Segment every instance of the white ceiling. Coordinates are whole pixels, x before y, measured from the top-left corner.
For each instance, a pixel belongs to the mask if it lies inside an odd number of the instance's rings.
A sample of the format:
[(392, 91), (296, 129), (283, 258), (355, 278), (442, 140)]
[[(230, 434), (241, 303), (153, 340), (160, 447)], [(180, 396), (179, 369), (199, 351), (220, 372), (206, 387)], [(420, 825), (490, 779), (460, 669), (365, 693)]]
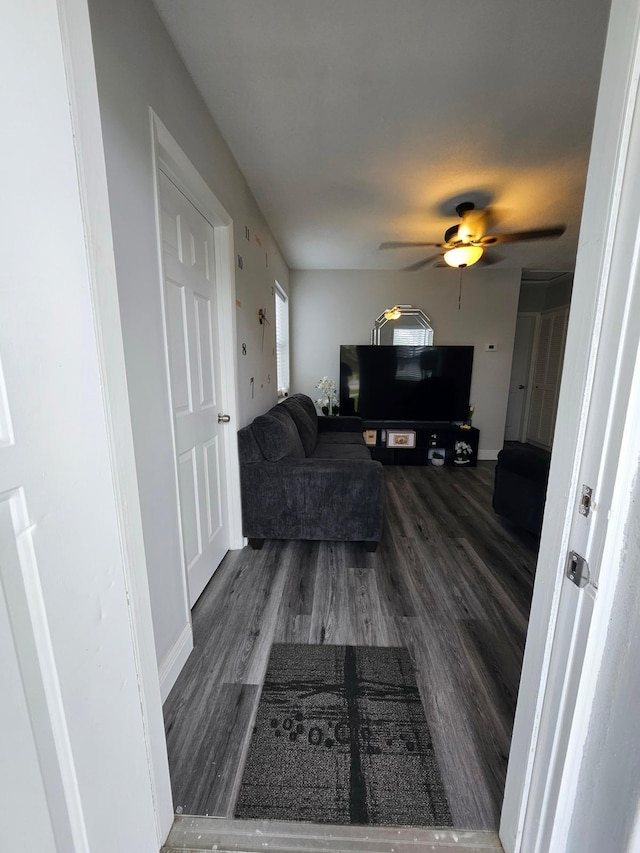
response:
[(567, 231), (560, 239), (499, 246), (502, 266), (562, 270), (573, 269), (609, 4), (606, 0), (185, 0), (153, 0), (176, 45), (245, 176), (291, 268), (372, 269), (399, 268), (426, 256), (422, 249), (378, 251), (379, 243), (389, 240), (441, 241), (445, 229), (456, 222), (455, 204), (467, 198), (492, 207), (495, 233), (566, 223)]

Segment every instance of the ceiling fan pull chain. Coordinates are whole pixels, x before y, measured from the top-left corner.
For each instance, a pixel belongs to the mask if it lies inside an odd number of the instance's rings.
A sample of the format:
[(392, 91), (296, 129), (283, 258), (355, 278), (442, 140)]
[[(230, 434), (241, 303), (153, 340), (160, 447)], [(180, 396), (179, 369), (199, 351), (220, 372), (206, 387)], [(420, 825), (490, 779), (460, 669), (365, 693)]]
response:
[(459, 291), (458, 308), (459, 312), (461, 309), (461, 305), (462, 283), (462, 279), (463, 269), (461, 266), (459, 269)]

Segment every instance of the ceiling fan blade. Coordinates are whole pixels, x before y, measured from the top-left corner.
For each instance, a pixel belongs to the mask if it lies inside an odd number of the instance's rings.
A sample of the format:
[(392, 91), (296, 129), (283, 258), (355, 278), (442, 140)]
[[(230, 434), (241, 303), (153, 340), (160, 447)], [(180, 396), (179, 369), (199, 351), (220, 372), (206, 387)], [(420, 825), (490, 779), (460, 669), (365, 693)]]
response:
[(417, 271), (421, 269), (441, 256), (440, 254), (436, 254), (415, 263), (402, 268), (402, 271)]
[(566, 226), (561, 225), (551, 227), (511, 233), (494, 235), (487, 235), (481, 238), (478, 242), (481, 246), (495, 245), (501, 243), (516, 242), (520, 241), (544, 239), (552, 238), (561, 236), (566, 231)]
[(441, 247), (443, 244), (430, 242), (400, 242), (392, 241), (390, 242), (385, 242), (380, 244), (378, 248), (381, 250), (386, 249), (420, 247)]
[(462, 221), (458, 228), (458, 237), (465, 243), (477, 242), (481, 240), (487, 226), (486, 215), (486, 211), (471, 207), (470, 209), (463, 210), (461, 214)]

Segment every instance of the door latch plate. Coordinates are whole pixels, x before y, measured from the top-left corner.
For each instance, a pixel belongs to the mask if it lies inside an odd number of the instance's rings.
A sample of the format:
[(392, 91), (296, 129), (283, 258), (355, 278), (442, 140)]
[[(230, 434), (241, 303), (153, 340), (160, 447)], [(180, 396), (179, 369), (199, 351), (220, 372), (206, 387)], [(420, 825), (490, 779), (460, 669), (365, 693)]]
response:
[(572, 550), (568, 556), (566, 570), (566, 574), (567, 578), (580, 588), (585, 587), (589, 581), (589, 569), (587, 561), (581, 556)]
[(579, 507), (579, 513), (586, 517), (588, 517), (591, 511), (593, 491), (591, 487), (583, 484), (582, 489)]

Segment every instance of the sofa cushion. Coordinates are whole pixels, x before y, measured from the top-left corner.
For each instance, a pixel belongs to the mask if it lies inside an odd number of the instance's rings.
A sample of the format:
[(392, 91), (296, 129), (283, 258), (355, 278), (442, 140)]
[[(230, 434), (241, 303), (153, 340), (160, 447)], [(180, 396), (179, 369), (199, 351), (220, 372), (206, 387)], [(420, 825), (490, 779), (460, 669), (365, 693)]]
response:
[(305, 452), (296, 426), (290, 415), (280, 406), (276, 406), (266, 414), (258, 417), (252, 423), (252, 430), (258, 445), (267, 461), (276, 462), (286, 457), (292, 457), (301, 459), (305, 457)]
[(317, 445), (327, 445), (331, 444), (342, 445), (348, 444), (353, 445), (364, 445), (363, 437), (361, 432), (320, 432), (318, 435)]
[(285, 400), (280, 404), (290, 415), (296, 426), (306, 455), (309, 456), (315, 448), (318, 434), (318, 420), (314, 407), (311, 412), (306, 404), (303, 402), (302, 395), (295, 395)]
[(253, 464), (264, 461), (264, 456), (257, 442), (251, 426), (246, 426), (238, 430), (237, 436), (239, 457), (242, 464)]
[(317, 422), (318, 417), (313, 400), (308, 395), (297, 393), (288, 398), (290, 400), (296, 400), (306, 412), (308, 416)]
[(371, 461), (371, 455), (369, 450), (362, 441), (360, 444), (347, 444), (325, 443), (318, 444), (316, 448), (311, 455), (311, 459), (324, 459), (337, 461), (344, 460), (367, 460)]

